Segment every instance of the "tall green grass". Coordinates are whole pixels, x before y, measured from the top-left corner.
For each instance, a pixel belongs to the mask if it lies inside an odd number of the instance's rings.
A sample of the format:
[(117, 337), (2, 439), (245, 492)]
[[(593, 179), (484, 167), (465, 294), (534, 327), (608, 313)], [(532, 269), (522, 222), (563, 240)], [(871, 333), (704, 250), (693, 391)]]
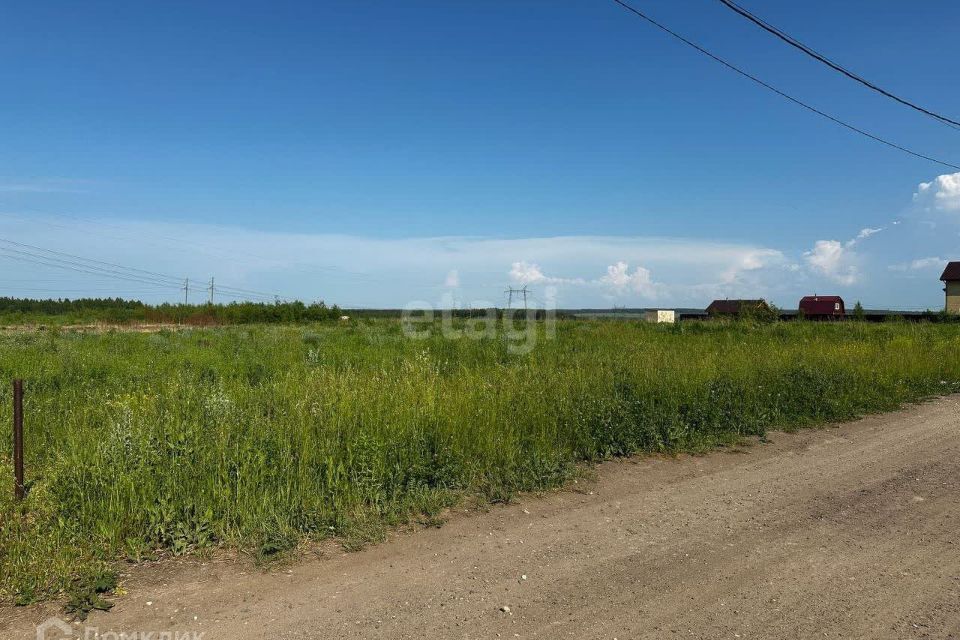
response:
[[(560, 321), (554, 340), (542, 339), (528, 355), (514, 355), (503, 335), (481, 339), (407, 339), (396, 320), (375, 320), (348, 325), (258, 326), (145, 334), (123, 333), (87, 334), (42, 331), (0, 336), (0, 425), (10, 424), (10, 378), (26, 379), (26, 455), (30, 494), (24, 504), (12, 504), (7, 480), (0, 483), (0, 600), (23, 602), (50, 597), (121, 558), (140, 559), (158, 552), (181, 554), (223, 544), (267, 555), (302, 541), (336, 535), (353, 545), (378, 536), (385, 526), (420, 516), (429, 519), (463, 495), (478, 495), (489, 501), (505, 500), (514, 492), (552, 487), (568, 478), (575, 463), (637, 452), (700, 451), (775, 427), (791, 428), (891, 409), (909, 401), (960, 390), (960, 325), (792, 323), (767, 325), (686, 323), (671, 327), (607, 321)], [(3, 438), (0, 477), (10, 479), (8, 438)]]

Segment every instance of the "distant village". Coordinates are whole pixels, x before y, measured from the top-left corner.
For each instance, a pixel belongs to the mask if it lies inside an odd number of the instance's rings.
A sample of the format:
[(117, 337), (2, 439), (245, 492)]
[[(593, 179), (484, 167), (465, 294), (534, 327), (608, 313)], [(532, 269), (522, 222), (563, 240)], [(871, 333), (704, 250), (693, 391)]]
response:
[(619, 316), (632, 317), (641, 316), (643, 320), (653, 323), (672, 323), (684, 320), (728, 319), (745, 318), (792, 320), (799, 319), (819, 321), (839, 321), (850, 319), (878, 322), (897, 317), (907, 320), (923, 320), (944, 315), (960, 317), (960, 260), (948, 263), (940, 278), (945, 296), (944, 306), (941, 310), (909, 311), (882, 309), (865, 309), (857, 303), (850, 311), (840, 295), (809, 295), (801, 297), (795, 310), (778, 309), (763, 299), (718, 299), (713, 301), (704, 309), (643, 309), (631, 310), (623, 309), (606, 312), (595, 310), (583, 310), (574, 314), (583, 317)]

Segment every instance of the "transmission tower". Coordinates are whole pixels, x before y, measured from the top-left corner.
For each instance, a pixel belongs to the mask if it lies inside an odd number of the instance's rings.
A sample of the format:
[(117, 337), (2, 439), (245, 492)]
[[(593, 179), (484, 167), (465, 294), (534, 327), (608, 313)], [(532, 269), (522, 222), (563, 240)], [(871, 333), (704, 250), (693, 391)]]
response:
[(508, 297), (508, 302), (507, 309), (511, 309), (514, 295), (522, 298), (525, 312), (528, 308), (527, 297), (529, 292), (526, 284), (522, 288), (518, 289), (511, 287), (504, 291)]
[(214, 294), (215, 290), (214, 281), (214, 277), (211, 277), (208, 289), (209, 295), (209, 303), (212, 305), (214, 301)]

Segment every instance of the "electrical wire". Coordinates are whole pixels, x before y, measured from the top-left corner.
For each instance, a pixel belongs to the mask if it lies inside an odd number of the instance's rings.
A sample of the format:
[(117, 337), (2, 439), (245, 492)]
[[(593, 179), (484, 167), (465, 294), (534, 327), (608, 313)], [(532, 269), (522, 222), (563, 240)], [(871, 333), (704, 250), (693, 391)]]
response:
[[(155, 295), (162, 292), (155, 291), (139, 290), (96, 289), (73, 289), (22, 287), (13, 287), (3, 286), (3, 292), (11, 291), (37, 293), (76, 293), (83, 294), (86, 298), (92, 293), (111, 293), (115, 297), (121, 294), (128, 295)], [(0, 294), (0, 298), (5, 297)]]
[[(182, 280), (178, 278), (159, 273), (97, 260), (51, 250), (15, 241), (0, 237), (0, 242), (37, 251), (54, 256), (60, 256), (87, 263), (91, 263), (122, 270), (144, 274), (153, 278), (169, 280), (176, 284), (180, 284)], [(104, 269), (111, 272), (114, 269)]]
[[(63, 229), (126, 241), (133, 240), (146, 243), (159, 248), (172, 249), (182, 252), (187, 251), (221, 259), (229, 260), (241, 256), (264, 262), (274, 262), (270, 258), (247, 251), (232, 249), (227, 253), (213, 250), (199, 243), (163, 234), (152, 234), (148, 240), (138, 236), (130, 235), (129, 231), (120, 225), (108, 223), (103, 220), (90, 218), (71, 214), (48, 214), (43, 217), (55, 217), (79, 226), (50, 225)], [(318, 271), (337, 273), (344, 277), (353, 277), (361, 279), (371, 279), (371, 274), (347, 270), (336, 266), (326, 265), (318, 265), (305, 268), (298, 265), (288, 265), (290, 269), (309, 275), (316, 276)], [(115, 229), (120, 231), (122, 235), (105, 235), (99, 232), (93, 234), (82, 226), (91, 224)], [(8, 212), (0, 212), (0, 216), (25, 220), (30, 218)], [(165, 239), (168, 243), (158, 243), (156, 239)]]
[[(102, 276), (107, 275), (102, 272), (94, 271), (73, 265), (57, 262), (53, 262), (49, 259), (22, 251), (5, 247), (0, 247), (0, 256), (50, 267), (60, 268), (66, 270), (83, 273)], [(155, 281), (115, 274), (108, 276), (117, 279), (145, 284), (164, 286), (172, 288), (176, 286), (168, 283), (159, 283)]]
[[(166, 289), (182, 290), (186, 280), (165, 274), (87, 258), (23, 243), (0, 237), (0, 242), (10, 246), (0, 246), (0, 257), (6, 258), (43, 266), (57, 268), (74, 272), (138, 283)], [(215, 292), (219, 291), (232, 298), (255, 302), (272, 302), (278, 299), (286, 299), (276, 294), (261, 292), (223, 285), (214, 287)]]
[(21, 256), (39, 261), (46, 266), (52, 266), (98, 276), (114, 278), (146, 284), (179, 288), (181, 284), (174, 282), (169, 282), (113, 270), (101, 270), (97, 267), (78, 262), (56, 258), (23, 250), (0, 246), (0, 250), (10, 255)]
[(960, 170), (960, 166), (925, 155), (870, 133), (829, 114), (778, 89), (772, 85), (714, 54), (650, 17), (634, 7), (622, 0), (611, 0), (645, 21), (740, 75), (792, 102), (847, 129), (890, 147), (919, 158), (953, 169)]
[(915, 103), (900, 97), (867, 80), (854, 72), (833, 61), (771, 24), (730, 0), (718, 0), (724, 5), (731, 10), (809, 56), (851, 79), (901, 104), (924, 114), (955, 129), (960, 129), (960, 122), (948, 117), (927, 109)]
[[(185, 281), (177, 277), (155, 272), (77, 256), (3, 238), (0, 238), (0, 242), (28, 249), (34, 252), (22, 251), (1, 247), (0, 248), (16, 253), (52, 261), (74, 269), (83, 268), (85, 273), (94, 273), (90, 268), (107, 277), (119, 275), (126, 278), (135, 277), (145, 283), (181, 287)], [(274, 300), (281, 297), (276, 294), (239, 288), (226, 285), (214, 287), (227, 293), (237, 293), (264, 299)], [(39, 252), (48, 255), (39, 255), (35, 252)], [(107, 267), (101, 267), (97, 265), (107, 265)], [(148, 274), (143, 277), (138, 274)]]

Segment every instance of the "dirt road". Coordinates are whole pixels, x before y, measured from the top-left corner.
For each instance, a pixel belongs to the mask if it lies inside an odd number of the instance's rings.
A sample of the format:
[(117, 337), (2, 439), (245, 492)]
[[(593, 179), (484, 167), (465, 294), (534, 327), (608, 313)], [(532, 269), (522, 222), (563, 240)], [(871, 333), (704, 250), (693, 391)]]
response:
[[(601, 465), (595, 482), (581, 482), (566, 491), (467, 516), (456, 515), (442, 528), (399, 535), (386, 543), (353, 555), (336, 552), (267, 574), (226, 561), (190, 562), (136, 570), (113, 613), (92, 615), (86, 624), (100, 631), (204, 631), (204, 640), (278, 638), (960, 638), (960, 397), (954, 397), (828, 429), (771, 435), (772, 443), (695, 458), (665, 459), (640, 458)], [(34, 638), (34, 625), (54, 610), (39, 608), (0, 611), (0, 637)], [(74, 636), (85, 633), (82, 624), (73, 626)]]

